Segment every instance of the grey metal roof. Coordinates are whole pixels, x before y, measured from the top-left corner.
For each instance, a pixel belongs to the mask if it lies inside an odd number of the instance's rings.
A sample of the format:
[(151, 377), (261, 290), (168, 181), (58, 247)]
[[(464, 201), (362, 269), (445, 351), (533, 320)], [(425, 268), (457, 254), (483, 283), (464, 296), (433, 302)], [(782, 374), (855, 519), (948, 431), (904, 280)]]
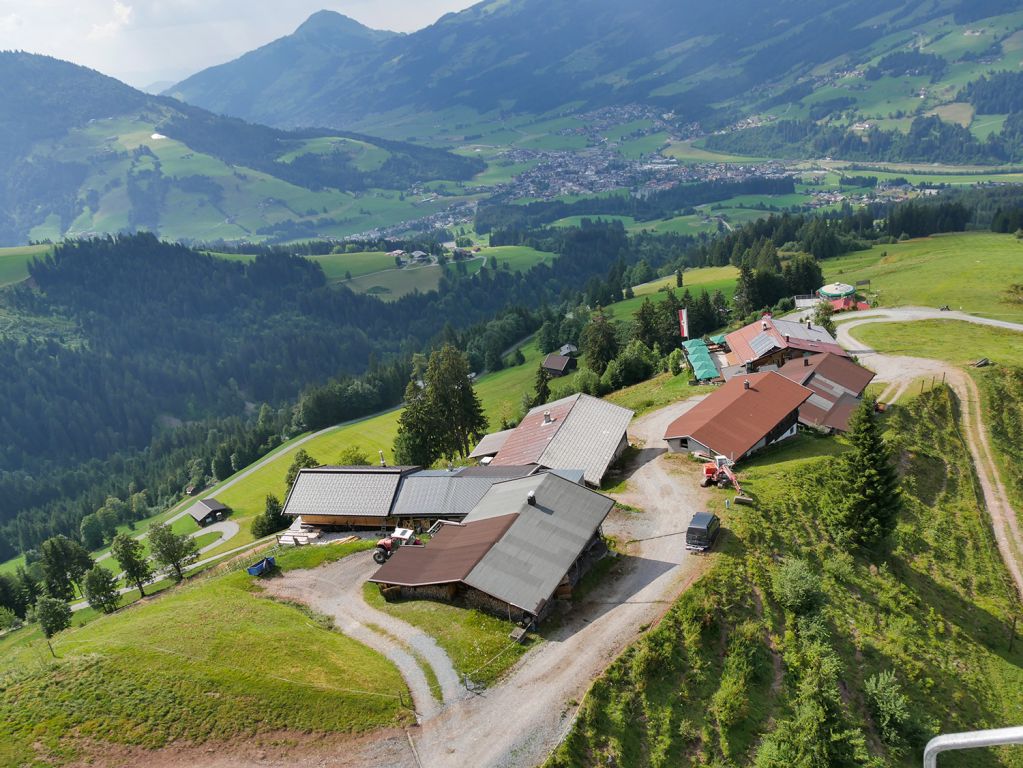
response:
[(482, 439), (469, 456), (469, 458), (477, 459), (483, 457), (496, 455), (514, 430), (514, 429), (506, 430), (486, 435)]
[[(517, 517), (505, 533), (484, 555), (463, 581), (469, 585), (496, 598), (534, 614), (541, 610), (613, 507), (614, 500), (550, 473), (494, 484), (465, 521), (469, 523), (517, 513)], [(527, 502), (530, 491), (535, 495), (535, 506)]]
[(496, 478), (502, 480), (515, 479), (535, 474), (539, 468), (536, 464), (518, 465), (500, 465), (496, 466), (492, 464), (485, 466), (468, 466), (461, 469), (460, 474), (464, 476), (478, 476)]
[(494, 483), (501, 482), (507, 478), (494, 475), (463, 475), (457, 470), (453, 472), (422, 472), (406, 477), (402, 483), (392, 513), (400, 517), (421, 517), (460, 518), (466, 516), (487, 492)]
[(581, 485), (583, 484), (585, 477), (585, 471), (581, 469), (548, 469), (547, 472), (554, 474), (576, 484)]
[(587, 395), (579, 395), (577, 401), (540, 457), (539, 464), (549, 468), (583, 469), (586, 482), (599, 486), (619, 446), (634, 415), (633, 411)]
[(188, 509), (188, 513), (196, 522), (200, 522), (212, 513), (226, 511), (228, 507), (214, 498), (207, 498), (199, 501)]
[(418, 469), (407, 467), (323, 467), (301, 470), (285, 503), (284, 514), (291, 515), (387, 517), (390, 513), (396, 493), (403, 476)]
[(773, 326), (778, 332), (784, 336), (788, 336), (793, 339), (800, 339), (811, 341), (835, 344), (835, 339), (826, 329), (820, 326), (812, 325), (809, 327), (804, 323), (780, 319), (772, 319)]

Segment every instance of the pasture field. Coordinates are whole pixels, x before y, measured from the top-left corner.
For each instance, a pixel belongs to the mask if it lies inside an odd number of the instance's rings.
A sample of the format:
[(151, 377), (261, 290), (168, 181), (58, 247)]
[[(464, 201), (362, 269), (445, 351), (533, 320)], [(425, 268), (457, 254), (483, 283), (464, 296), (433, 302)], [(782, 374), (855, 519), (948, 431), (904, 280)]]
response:
[(0, 697), (0, 763), (5, 765), (71, 762), (80, 755), (80, 747), (102, 742), (156, 748), (172, 742), (196, 743), (279, 732), (355, 733), (413, 722), (412, 713), (401, 706), (399, 695), (408, 701), (408, 691), (396, 668), (388, 660), (298, 609), (263, 597), (257, 583), (242, 571), (193, 584), (155, 600), (145, 602), (57, 635), (53, 642), (58, 659), (51, 659), (34, 627), (0, 640), (0, 670), (4, 684)]
[(310, 260), (320, 264), (329, 281), (334, 282), (346, 280), (346, 274), (350, 273), (353, 278), (388, 269), (393, 269), (395, 265), (394, 258), (389, 256), (386, 252), (357, 252), (353, 253), (331, 254), (319, 256), (308, 256)]
[[(445, 267), (437, 265), (429, 265), (399, 269), (393, 268), (362, 275), (346, 282), (347, 287), (356, 292), (372, 294), (385, 301), (394, 301), (417, 290), (423, 293), (438, 289)], [(483, 263), (479, 258), (466, 263), (471, 275), (480, 269)]]
[(715, 163), (738, 164), (747, 164), (761, 162), (765, 158), (760, 158), (715, 152), (696, 145), (693, 141), (671, 142), (661, 153), (666, 156), (675, 158), (684, 163)]
[(495, 246), (482, 249), (480, 255), (486, 257), (489, 262), (490, 257), (495, 257), (499, 269), (504, 269), (504, 265), (508, 263), (508, 268), (514, 272), (525, 272), (538, 264), (552, 261), (557, 258), (556, 254), (537, 250), (526, 246)]
[(1023, 322), (1023, 302), (1012, 298), (1009, 291), (1011, 285), (1023, 282), (1023, 244), (1012, 235), (977, 232), (939, 235), (888, 245), (882, 245), (821, 262), (826, 281), (840, 280), (851, 284), (861, 280), (871, 279), (870, 292), (877, 295), (875, 303), (881, 306), (915, 305), (936, 307), (948, 304), (953, 309), (1002, 320)]
[(871, 323), (852, 329), (851, 334), (866, 345), (883, 353), (938, 359), (964, 367), (985, 357), (999, 364), (1023, 367), (1023, 333), (1001, 328), (988, 327), (960, 321), (925, 320), (916, 322)]
[(23, 246), (0, 248), (0, 287), (20, 282), (28, 278), (28, 264), (34, 258), (44, 255), (53, 248), (49, 245), (35, 245), (33, 246)]

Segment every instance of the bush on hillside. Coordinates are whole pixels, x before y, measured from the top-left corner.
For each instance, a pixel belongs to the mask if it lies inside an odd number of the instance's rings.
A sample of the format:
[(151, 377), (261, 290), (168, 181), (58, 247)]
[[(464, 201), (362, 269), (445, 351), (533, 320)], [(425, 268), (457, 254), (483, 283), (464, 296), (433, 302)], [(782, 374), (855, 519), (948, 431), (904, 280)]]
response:
[(823, 598), (819, 575), (813, 571), (806, 561), (801, 559), (791, 559), (782, 565), (773, 575), (772, 586), (776, 598), (784, 608), (798, 615), (813, 613), (822, 604)]

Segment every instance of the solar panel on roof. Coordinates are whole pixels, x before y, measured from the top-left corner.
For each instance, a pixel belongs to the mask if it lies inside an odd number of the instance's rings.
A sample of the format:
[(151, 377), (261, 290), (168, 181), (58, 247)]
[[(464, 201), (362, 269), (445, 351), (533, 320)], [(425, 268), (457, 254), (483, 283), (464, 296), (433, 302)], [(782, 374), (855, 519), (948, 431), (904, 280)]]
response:
[(776, 349), (780, 348), (775, 338), (770, 334), (766, 332), (762, 332), (750, 341), (750, 346), (757, 357), (761, 357)]

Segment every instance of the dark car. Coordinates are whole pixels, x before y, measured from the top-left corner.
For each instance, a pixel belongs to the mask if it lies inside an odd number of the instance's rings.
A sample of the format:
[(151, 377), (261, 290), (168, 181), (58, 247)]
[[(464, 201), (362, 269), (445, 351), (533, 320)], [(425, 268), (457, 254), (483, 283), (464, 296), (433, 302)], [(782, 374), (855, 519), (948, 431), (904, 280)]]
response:
[(701, 512), (694, 515), (686, 532), (686, 549), (701, 552), (705, 551), (712, 547), (720, 529), (720, 520), (715, 514), (707, 512)]

